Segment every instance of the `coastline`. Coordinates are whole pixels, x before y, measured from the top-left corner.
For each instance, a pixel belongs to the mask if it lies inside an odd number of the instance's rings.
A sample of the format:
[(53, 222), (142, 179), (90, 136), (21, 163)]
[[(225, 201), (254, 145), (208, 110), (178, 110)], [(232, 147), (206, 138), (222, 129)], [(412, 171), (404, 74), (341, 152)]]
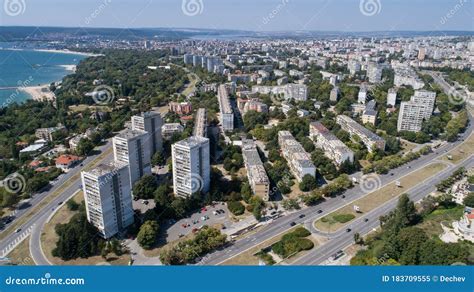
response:
[(56, 98), (55, 94), (49, 90), (49, 85), (45, 84), (45, 85), (32, 86), (20, 87), (18, 89), (23, 92), (24, 92), (30, 96), (32, 100), (39, 101), (54, 101)]
[(2, 50), (22, 51), (34, 51), (38, 52), (57, 53), (62, 54), (79, 55), (83, 56), (92, 57), (103, 56), (103, 54), (96, 54), (92, 53), (82, 52), (67, 50), (44, 49), (33, 49), (11, 48), (2, 48)]

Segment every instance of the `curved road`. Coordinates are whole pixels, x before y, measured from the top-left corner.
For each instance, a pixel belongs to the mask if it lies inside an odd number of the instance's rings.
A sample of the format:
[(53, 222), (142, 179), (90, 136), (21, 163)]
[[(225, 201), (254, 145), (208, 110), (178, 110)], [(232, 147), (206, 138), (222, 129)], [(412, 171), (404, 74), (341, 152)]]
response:
[[(308, 222), (312, 222), (344, 206), (348, 205), (351, 201), (356, 200), (373, 191), (368, 192), (363, 190), (358, 185), (353, 188), (345, 192), (346, 197), (350, 199), (350, 201), (341, 198), (341, 195), (335, 198), (331, 198), (315, 206), (312, 206), (283, 217), (276, 219), (257, 233), (246, 238), (236, 241), (230, 246), (223, 250), (216, 251), (206, 256), (199, 264), (212, 265), (218, 265), (235, 256), (251, 248), (287, 231), (291, 228), (290, 223), (304, 224)], [(466, 139), (470, 137), (473, 131), (473, 121), (470, 115), (470, 123), (460, 140), (453, 143), (448, 143), (440, 147), (430, 154), (423, 156), (396, 169), (389, 171), (395, 175), (388, 174), (379, 176), (381, 182), (381, 186), (394, 182), (405, 176), (426, 166), (446, 155), (446, 153), (458, 146)], [(460, 166), (456, 166), (450, 166), (431, 178), (426, 184), (420, 184), (410, 190), (415, 197), (419, 196), (423, 197), (429, 193), (419, 192), (421, 188), (430, 188), (434, 188), (436, 182), (450, 175), (453, 170)], [(384, 205), (372, 211), (374, 214), (378, 212), (384, 214), (394, 207), (390, 205)], [(378, 215), (376, 220), (369, 220), (370, 224), (376, 224), (378, 227)], [(338, 242), (348, 237), (342, 235)], [(321, 247), (315, 249), (319, 255)], [(363, 230), (357, 230), (360, 234), (364, 234)], [(353, 240), (353, 235), (350, 233), (350, 240)], [(317, 210), (324, 211), (318, 215)], [(311, 260), (309, 264), (316, 262), (316, 260)], [(298, 218), (304, 214), (304, 218)], [(368, 231), (373, 230), (371, 226)], [(337, 251), (342, 248), (338, 246)], [(470, 163), (471, 159), (470, 160), (464, 163)]]
[[(30, 214), (30, 210), (39, 204), (45, 199), (56, 192), (61, 191), (60, 194), (43, 207), (38, 210), (20, 226), (21, 230), (31, 230), (30, 247), (31, 253), (33, 258), (37, 264), (48, 264), (40, 249), (39, 241), (34, 240), (35, 236), (40, 237), (41, 231), (44, 224), (49, 217), (57, 208), (61, 202), (66, 202), (79, 188), (81, 184), (80, 180), (80, 171), (84, 168), (100, 163), (112, 160), (113, 153), (111, 152), (97, 160), (96, 159), (103, 153), (111, 150), (111, 142), (107, 140), (107, 143), (97, 148), (98, 153), (87, 157), (82, 163), (84, 167), (78, 166), (72, 169), (67, 173), (62, 175), (50, 190), (34, 196), (30, 201), (31, 206), (25, 210), (19, 211), (15, 214), (16, 218), (11, 224), (13, 224), (24, 217)], [(0, 252), (13, 245), (24, 233), (17, 233), (8, 229), (2, 232), (12, 232), (0, 241)]]

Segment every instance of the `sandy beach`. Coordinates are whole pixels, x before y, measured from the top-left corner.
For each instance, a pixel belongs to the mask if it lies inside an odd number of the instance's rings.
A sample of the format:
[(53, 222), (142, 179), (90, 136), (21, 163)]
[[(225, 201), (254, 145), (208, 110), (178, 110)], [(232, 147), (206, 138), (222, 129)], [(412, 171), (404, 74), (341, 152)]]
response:
[(60, 65), (60, 67), (61, 67), (68, 71), (75, 72), (77, 67), (76, 65)]
[(44, 52), (55, 53), (66, 54), (79, 55), (91, 57), (101, 56), (104, 54), (97, 54), (84, 52), (65, 50), (43, 49), (31, 49), (13, 48), (2, 48), (3, 50), (22, 51), (31, 51)]
[(44, 49), (34, 49), (34, 51), (44, 52), (57, 53), (67, 54), (80, 55), (87, 56), (91, 57), (102, 56), (102, 54), (98, 54), (83, 52), (74, 51), (66, 50), (62, 50)]
[(35, 86), (19, 87), (20, 90), (26, 93), (31, 96), (33, 100), (40, 101), (46, 100), (50, 101), (51, 100), (55, 100), (55, 94), (49, 90), (49, 85), (38, 85), (40, 86)]

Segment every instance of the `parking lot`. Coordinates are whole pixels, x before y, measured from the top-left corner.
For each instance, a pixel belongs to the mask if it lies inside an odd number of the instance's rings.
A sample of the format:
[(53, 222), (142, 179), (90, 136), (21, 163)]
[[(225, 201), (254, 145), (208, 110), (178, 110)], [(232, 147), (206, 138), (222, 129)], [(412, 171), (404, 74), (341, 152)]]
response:
[(168, 226), (163, 226), (165, 233), (166, 241), (169, 242), (176, 240), (193, 232), (196, 232), (205, 225), (210, 226), (219, 225), (224, 227), (221, 228), (226, 228), (232, 224), (228, 216), (229, 212), (226, 205), (222, 203), (217, 203), (213, 206), (207, 206), (201, 209), (200, 211), (193, 214), (190, 217), (182, 219), (176, 222), (167, 222)]

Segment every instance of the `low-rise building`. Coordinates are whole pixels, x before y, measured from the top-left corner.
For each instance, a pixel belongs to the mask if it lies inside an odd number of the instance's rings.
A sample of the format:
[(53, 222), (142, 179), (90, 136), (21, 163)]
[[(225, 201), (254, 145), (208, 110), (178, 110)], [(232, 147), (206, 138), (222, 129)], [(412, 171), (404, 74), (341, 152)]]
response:
[(173, 135), (177, 133), (181, 133), (184, 131), (184, 127), (179, 123), (167, 123), (162, 126), (162, 137), (165, 139), (170, 139)]
[(377, 112), (375, 108), (376, 104), (375, 100), (372, 100), (367, 103), (362, 116), (362, 123), (365, 124), (369, 123), (370, 124), (374, 125), (376, 124)]
[(257, 148), (254, 141), (250, 140), (242, 140), (242, 153), (244, 160), (245, 165), (247, 172), (247, 176), (252, 190), (255, 195), (260, 197), (264, 200), (269, 201), (270, 182), (262, 162), (259, 155)]
[(199, 108), (196, 114), (195, 120), (195, 124), (193, 134), (193, 136), (202, 137), (206, 138), (207, 136), (207, 110), (204, 108)]
[(55, 166), (65, 172), (69, 171), (72, 168), (79, 163), (82, 159), (82, 157), (71, 155), (63, 154), (65, 155), (61, 155), (55, 159)]
[(191, 113), (192, 111), (192, 104), (189, 102), (170, 102), (169, 105), (169, 110), (179, 115), (186, 115)]
[(307, 100), (307, 86), (303, 84), (295, 84), (291, 83), (286, 85), (276, 86), (252, 86), (252, 92), (257, 93), (263, 94), (282, 95), (286, 100), (293, 99), (299, 101), (303, 101)]
[(300, 183), (305, 175), (310, 175), (314, 177), (316, 176), (316, 168), (312, 162), (310, 155), (306, 152), (302, 146), (293, 136), (289, 131), (279, 131), (278, 134), (278, 139), (281, 150), (283, 156), (287, 161), (291, 172)]
[(376, 149), (385, 150), (386, 143), (384, 139), (369, 130), (352, 119), (344, 115), (337, 115), (336, 122), (340, 125), (342, 129), (348, 132), (352, 136), (356, 136), (360, 138), (370, 152), (372, 152)]
[(234, 115), (232, 107), (230, 103), (229, 97), (229, 93), (227, 87), (223, 84), (219, 86), (218, 93), (218, 99), (220, 111), (220, 120), (222, 127), (224, 131), (233, 131), (234, 129)]
[(64, 126), (60, 125), (56, 126), (58, 127), (40, 128), (36, 129), (35, 134), (35, 136), (39, 139), (43, 139), (47, 141), (54, 141), (54, 139), (53, 134), (55, 133), (66, 129)]
[(352, 163), (354, 162), (354, 153), (341, 141), (333, 134), (323, 125), (319, 122), (314, 122), (310, 124), (310, 137), (314, 142), (317, 147), (322, 149), (327, 157), (334, 161), (336, 165), (341, 165), (343, 162), (348, 161)]

